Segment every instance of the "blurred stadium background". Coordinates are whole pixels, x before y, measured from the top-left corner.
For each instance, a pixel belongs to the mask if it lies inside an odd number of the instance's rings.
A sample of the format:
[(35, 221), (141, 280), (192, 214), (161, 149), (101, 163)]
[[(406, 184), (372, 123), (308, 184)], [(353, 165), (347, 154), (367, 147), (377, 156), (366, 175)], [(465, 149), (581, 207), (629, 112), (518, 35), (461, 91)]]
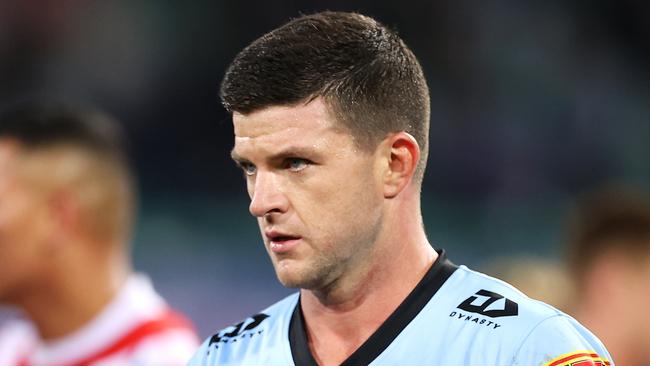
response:
[(260, 35), (299, 14), (322, 10), (354, 10), (370, 15), (397, 29), (421, 60), (431, 88), (432, 104), (431, 150), (423, 197), (424, 218), (430, 241), (447, 249), (454, 261), (476, 267), (504, 254), (529, 254), (554, 258), (562, 255), (561, 224), (575, 195), (606, 182), (624, 182), (650, 187), (650, 2), (630, 0), (556, 1), (533, 2), (482, 0), (439, 1), (271, 1), (266, 2), (199, 0), (190, 1), (126, 0), (0, 0), (0, 103), (26, 95), (48, 95), (98, 106), (122, 119), (130, 136), (132, 157), (139, 180), (140, 212), (134, 243), (135, 267), (149, 274), (170, 302), (193, 317), (203, 338), (213, 330), (231, 324), (290, 292), (277, 284), (253, 220), (247, 213), (248, 199), (238, 170), (229, 161), (232, 131), (228, 117), (218, 102), (218, 86), (227, 64), (241, 48)]

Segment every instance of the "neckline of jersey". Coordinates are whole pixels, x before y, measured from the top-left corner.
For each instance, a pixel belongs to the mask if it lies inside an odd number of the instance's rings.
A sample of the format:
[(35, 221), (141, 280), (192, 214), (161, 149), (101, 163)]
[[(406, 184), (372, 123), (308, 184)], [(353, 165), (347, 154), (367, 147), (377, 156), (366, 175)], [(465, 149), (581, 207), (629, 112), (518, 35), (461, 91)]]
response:
[[(445, 249), (437, 250), (439, 257), (416, 286), (396, 309), (368, 339), (351, 355), (343, 362), (340, 366), (368, 365), (382, 353), (395, 339), (408, 324), (415, 318), (458, 267), (447, 259)], [(303, 315), (299, 299), (296, 304), (290, 321), (289, 332), (289, 341), (294, 364), (304, 366), (318, 366), (309, 349)]]

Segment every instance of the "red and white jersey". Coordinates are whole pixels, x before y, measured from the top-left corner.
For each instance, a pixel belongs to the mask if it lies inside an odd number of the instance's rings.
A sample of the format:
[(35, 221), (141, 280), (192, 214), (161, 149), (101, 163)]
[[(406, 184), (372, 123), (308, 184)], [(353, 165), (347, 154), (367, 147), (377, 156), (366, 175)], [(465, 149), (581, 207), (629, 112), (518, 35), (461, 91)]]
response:
[(60, 339), (48, 341), (39, 340), (37, 331), (29, 322), (20, 320), (11, 321), (0, 329), (0, 366), (181, 366), (186, 364), (198, 347), (198, 339), (191, 324), (184, 317), (170, 309), (161, 297), (156, 293), (148, 279), (141, 275), (135, 275), (130, 278), (114, 300), (95, 318), (76, 332)]

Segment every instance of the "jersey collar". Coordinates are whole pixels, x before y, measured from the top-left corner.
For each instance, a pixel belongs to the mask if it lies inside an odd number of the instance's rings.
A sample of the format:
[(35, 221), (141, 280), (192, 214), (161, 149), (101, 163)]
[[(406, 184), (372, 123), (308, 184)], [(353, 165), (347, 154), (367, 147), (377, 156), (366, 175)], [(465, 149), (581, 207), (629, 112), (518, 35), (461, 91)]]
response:
[[(374, 333), (351, 355), (343, 362), (340, 366), (368, 365), (384, 351), (410, 322), (416, 317), (439, 289), (458, 267), (446, 258), (445, 250), (437, 250), (439, 257), (412, 291), (398, 307)], [(299, 299), (294, 309), (289, 326), (289, 339), (294, 365), (318, 366), (309, 349), (304, 321)]]
[(155, 291), (149, 279), (145, 275), (133, 274), (126, 282), (112, 301), (94, 319), (72, 334), (58, 340), (47, 342), (38, 341), (36, 348), (30, 358), (30, 364), (39, 365), (57, 365), (70, 364), (99, 352), (127, 333), (136, 325), (154, 318), (167, 311), (167, 306), (164, 301)]

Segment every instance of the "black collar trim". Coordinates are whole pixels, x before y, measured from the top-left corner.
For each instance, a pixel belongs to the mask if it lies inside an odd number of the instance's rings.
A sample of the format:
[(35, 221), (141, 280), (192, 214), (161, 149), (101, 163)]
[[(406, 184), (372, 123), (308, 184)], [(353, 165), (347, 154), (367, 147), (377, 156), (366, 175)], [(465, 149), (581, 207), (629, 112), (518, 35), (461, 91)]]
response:
[[(458, 267), (446, 258), (446, 252), (440, 249), (438, 258), (419, 283), (407, 297), (387, 319), (358, 349), (343, 362), (340, 366), (368, 365), (384, 351), (410, 322), (417, 316), (439, 289)], [(304, 321), (299, 299), (293, 312), (289, 329), (289, 340), (294, 364), (298, 366), (318, 366), (309, 349)]]

